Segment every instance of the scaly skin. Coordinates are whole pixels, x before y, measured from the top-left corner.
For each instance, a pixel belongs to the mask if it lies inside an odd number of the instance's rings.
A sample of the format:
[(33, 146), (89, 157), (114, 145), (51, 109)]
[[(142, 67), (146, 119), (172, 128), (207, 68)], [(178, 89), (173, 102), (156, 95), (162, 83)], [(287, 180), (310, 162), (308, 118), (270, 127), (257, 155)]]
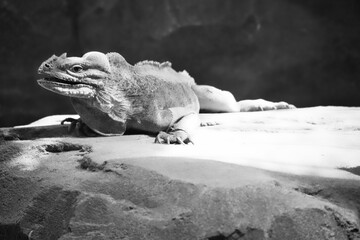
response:
[(199, 104), (198, 99), (191, 87), (196, 83), (186, 72), (175, 72), (167, 62), (162, 64), (155, 62), (147, 61), (141, 62), (133, 66), (126, 62), (124, 58), (118, 53), (111, 53), (105, 54), (98, 52), (90, 52), (81, 57), (68, 57), (64, 54), (58, 57), (53, 56), (41, 64), (38, 72), (45, 77), (37, 81), (41, 86), (51, 91), (71, 98), (74, 107), (83, 122), (92, 130), (102, 135), (120, 135), (127, 131), (137, 131), (153, 133), (159, 133), (156, 139), (157, 142), (174, 143), (186, 143), (191, 142), (190, 135), (194, 128), (199, 127)]

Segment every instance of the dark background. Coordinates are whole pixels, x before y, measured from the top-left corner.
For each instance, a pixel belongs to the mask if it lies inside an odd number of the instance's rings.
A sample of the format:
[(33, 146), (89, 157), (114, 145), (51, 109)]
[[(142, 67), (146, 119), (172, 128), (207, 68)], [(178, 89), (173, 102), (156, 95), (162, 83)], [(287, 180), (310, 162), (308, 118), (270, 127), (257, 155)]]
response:
[(58, 55), (64, 52), (78, 56), (90, 50), (96, 50), (106, 52), (115, 51), (121, 53), (131, 65), (141, 60), (171, 61), (176, 70), (186, 69), (195, 79), (198, 84), (207, 84), (231, 91), (238, 100), (243, 99), (262, 98), (274, 101), (283, 100), (294, 104), (299, 107), (322, 105), (360, 106), (360, 0), (178, 0), (31, 0), (0, 0), (0, 126), (8, 126), (24, 124), (50, 114), (74, 113), (68, 98), (54, 94), (38, 86), (36, 82), (38, 65), (54, 53)]

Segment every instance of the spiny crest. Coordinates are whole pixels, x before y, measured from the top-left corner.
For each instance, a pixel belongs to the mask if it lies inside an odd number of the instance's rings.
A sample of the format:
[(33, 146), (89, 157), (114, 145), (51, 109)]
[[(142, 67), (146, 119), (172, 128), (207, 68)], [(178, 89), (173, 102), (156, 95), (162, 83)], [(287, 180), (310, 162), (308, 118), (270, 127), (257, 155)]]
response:
[(142, 61), (135, 64), (135, 66), (151, 66), (158, 67), (160, 69), (169, 67), (170, 69), (172, 65), (171, 62), (165, 61), (167, 62), (160, 63), (156, 61), (144, 60), (146, 61)]
[(106, 55), (111, 65), (116, 68), (123, 69), (128, 65), (128, 64), (123, 56), (118, 53), (114, 52), (109, 52), (111, 53), (107, 53)]
[(192, 78), (189, 73), (185, 70), (181, 71), (183, 72), (178, 72), (181, 74), (187, 77), (188, 77)]
[(63, 53), (63, 54), (59, 56), (59, 58), (63, 58), (63, 59), (67, 58), (67, 53)]
[(117, 61), (125, 61), (125, 58), (123, 56), (116, 52), (110, 52), (106, 54), (109, 58), (115, 58), (119, 60)]

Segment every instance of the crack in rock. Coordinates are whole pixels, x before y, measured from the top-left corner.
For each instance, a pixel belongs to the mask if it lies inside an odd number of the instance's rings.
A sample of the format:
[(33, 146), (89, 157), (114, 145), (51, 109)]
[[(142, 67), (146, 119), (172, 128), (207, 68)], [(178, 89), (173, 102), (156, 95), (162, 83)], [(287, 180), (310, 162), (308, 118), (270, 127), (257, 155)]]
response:
[(360, 233), (359, 228), (355, 225), (357, 224), (353, 223), (346, 219), (341, 215), (337, 212), (329, 207), (325, 207), (326, 210), (330, 212), (333, 216), (338, 226), (344, 230), (345, 231), (348, 238), (350, 240), (360, 239)]
[(78, 159), (79, 164), (79, 168), (90, 171), (94, 172), (99, 171), (103, 171), (105, 170), (106, 172), (112, 170), (108, 169), (106, 171), (105, 166), (107, 165), (107, 161), (105, 161), (101, 164), (99, 164), (93, 161), (90, 157), (86, 156), (84, 156), (84, 157), (79, 160)]
[(71, 143), (65, 142), (54, 142), (56, 143), (46, 144), (42, 145), (38, 147), (40, 149), (38, 150), (43, 150), (47, 152), (56, 153), (71, 151), (75, 151), (86, 152), (88, 153), (93, 151), (92, 150), (91, 146), (78, 144)]
[(246, 230), (240, 231), (242, 230), (236, 229), (234, 231), (227, 235), (222, 233), (206, 238), (206, 240), (239, 240), (252, 239), (261, 240), (265, 239), (264, 232), (263, 230), (254, 228), (247, 227)]
[(293, 189), (296, 191), (306, 194), (306, 195), (315, 196), (322, 192), (324, 190), (318, 185), (314, 185), (316, 186), (304, 187), (300, 186)]

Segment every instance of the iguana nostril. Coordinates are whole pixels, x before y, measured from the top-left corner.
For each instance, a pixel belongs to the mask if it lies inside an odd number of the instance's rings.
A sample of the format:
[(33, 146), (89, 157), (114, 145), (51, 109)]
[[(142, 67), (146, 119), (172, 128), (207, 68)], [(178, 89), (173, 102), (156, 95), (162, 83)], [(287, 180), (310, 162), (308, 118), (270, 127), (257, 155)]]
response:
[(46, 63), (45, 62), (44, 67), (49, 68), (50, 68), (50, 64)]

